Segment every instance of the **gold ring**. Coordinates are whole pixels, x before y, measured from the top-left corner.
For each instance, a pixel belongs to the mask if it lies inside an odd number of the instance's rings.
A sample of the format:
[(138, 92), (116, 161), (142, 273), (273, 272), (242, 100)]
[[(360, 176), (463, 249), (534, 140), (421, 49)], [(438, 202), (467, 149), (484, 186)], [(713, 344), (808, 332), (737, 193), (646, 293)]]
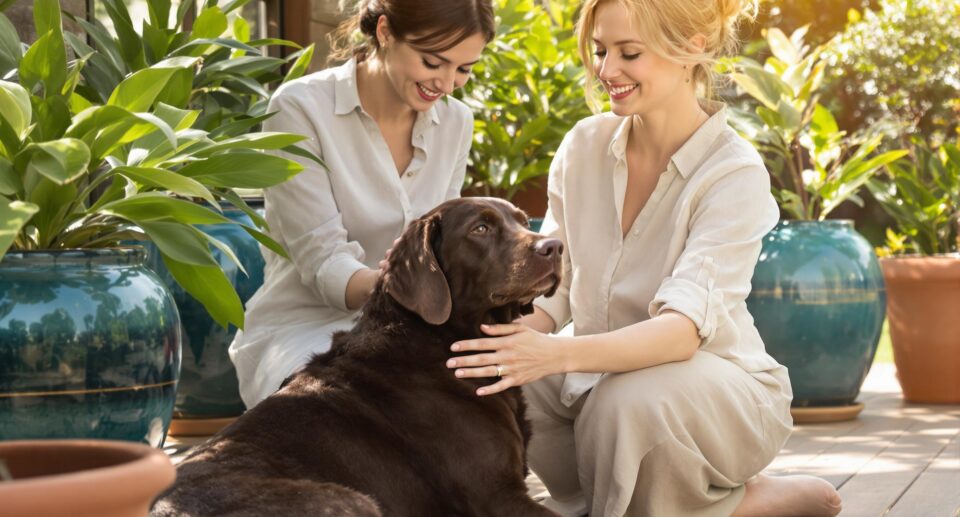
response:
[(503, 375), (503, 370), (504, 372), (503, 366), (498, 364), (499, 365), (496, 365), (497, 372), (497, 376), (500, 377), (504, 376)]

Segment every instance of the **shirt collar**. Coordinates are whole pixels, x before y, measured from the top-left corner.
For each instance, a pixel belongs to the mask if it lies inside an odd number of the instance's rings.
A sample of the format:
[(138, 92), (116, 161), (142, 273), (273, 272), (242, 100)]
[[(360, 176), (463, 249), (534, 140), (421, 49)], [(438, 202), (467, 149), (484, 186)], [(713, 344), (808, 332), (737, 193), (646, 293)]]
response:
[[(359, 95), (356, 77), (357, 71), (357, 60), (353, 58), (334, 70), (335, 85), (335, 114), (340, 115), (345, 115), (362, 108)], [(427, 118), (435, 125), (439, 125), (439, 117), (435, 104), (426, 112), (417, 113), (417, 125), (420, 125), (422, 119)], [(443, 99), (437, 102), (444, 102)]]
[(699, 166), (703, 162), (713, 143), (727, 127), (726, 105), (718, 101), (701, 100), (700, 103), (705, 112), (710, 116), (678, 150), (672, 157), (671, 161), (683, 178), (688, 178)]
[(335, 83), (335, 113), (338, 115), (344, 115), (352, 112), (356, 109), (361, 107), (357, 86), (356, 75), (356, 60), (355, 58), (348, 61), (335, 69), (334, 73)]
[[(710, 116), (674, 154), (671, 158), (671, 164), (678, 170), (682, 177), (686, 178), (695, 171), (697, 166), (702, 162), (710, 145), (727, 127), (726, 110), (726, 105), (720, 102), (700, 99), (701, 106)], [(624, 117), (614, 135), (609, 147), (609, 153), (619, 160), (624, 160), (629, 133), (632, 122), (632, 117)]]

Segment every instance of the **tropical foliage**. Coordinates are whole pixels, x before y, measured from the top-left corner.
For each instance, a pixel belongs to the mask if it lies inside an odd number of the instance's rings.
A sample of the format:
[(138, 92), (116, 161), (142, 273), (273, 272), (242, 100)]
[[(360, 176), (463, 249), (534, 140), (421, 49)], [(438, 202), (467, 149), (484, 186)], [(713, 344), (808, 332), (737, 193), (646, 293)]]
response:
[(105, 0), (116, 31), (115, 37), (101, 25), (76, 19), (96, 45), (90, 48), (82, 38), (63, 31), (59, 6), (55, 0), (36, 0), (33, 9), (38, 40), (28, 47), (10, 38), (17, 33), (6, 18), (0, 15), (0, 156), (0, 251), (108, 247), (139, 239), (152, 239), (175, 280), (206, 307), (217, 322), (243, 327), (243, 310), (239, 298), (211, 253), (211, 245), (239, 263), (229, 247), (196, 227), (200, 224), (234, 224), (220, 213), (220, 203), (235, 205), (248, 213), (257, 227), (244, 226), (244, 230), (273, 251), (285, 256), (284, 250), (264, 233), (266, 223), (233, 189), (264, 188), (281, 183), (303, 170), (300, 164), (263, 151), (282, 149), (301, 155), (307, 154), (294, 145), (305, 137), (283, 133), (249, 132), (270, 114), (264, 114), (267, 82), (285, 79), (278, 72), (281, 65), (292, 64), (286, 80), (303, 73), (313, 48), (285, 60), (263, 56), (258, 45), (290, 43), (279, 41), (243, 41), (243, 21), (233, 26), (234, 39), (221, 36), (228, 29), (226, 13), (243, 5), (244, 1), (230, 1), (222, 9), (212, 0), (199, 13), (190, 31), (181, 27), (185, 11), (182, 7), (169, 27), (170, 2), (150, 0), (150, 18), (137, 34), (122, 1)]
[(762, 154), (772, 176), (773, 192), (783, 210), (793, 218), (807, 220), (822, 220), (847, 199), (862, 205), (859, 190), (880, 168), (904, 155), (906, 151), (877, 152), (885, 136), (876, 125), (853, 133), (841, 130), (831, 112), (819, 102), (820, 90), (828, 64), (822, 58), (823, 47), (811, 48), (804, 43), (805, 28), (798, 29), (789, 38), (777, 28), (766, 30), (766, 40), (772, 54), (763, 64), (747, 58), (735, 58), (725, 62), (726, 69), (731, 70), (734, 82), (750, 98), (749, 109), (732, 109), (731, 122)]
[(960, 147), (955, 143), (945, 144), (934, 150), (921, 138), (914, 137), (911, 156), (887, 165), (885, 178), (879, 176), (868, 184), (872, 194), (895, 221), (895, 229), (888, 229), (886, 247), (880, 251), (885, 254), (914, 253), (928, 255), (960, 251)]
[(475, 116), (474, 144), (471, 151), (467, 187), (490, 195), (495, 194), (510, 198), (530, 182), (548, 173), (551, 160), (563, 137), (577, 121), (591, 114), (583, 96), (583, 69), (578, 56), (574, 26), (578, 1), (541, 2), (532, 0), (497, 0), (498, 34), (481, 62), (474, 67), (475, 77), (461, 97), (471, 108)]

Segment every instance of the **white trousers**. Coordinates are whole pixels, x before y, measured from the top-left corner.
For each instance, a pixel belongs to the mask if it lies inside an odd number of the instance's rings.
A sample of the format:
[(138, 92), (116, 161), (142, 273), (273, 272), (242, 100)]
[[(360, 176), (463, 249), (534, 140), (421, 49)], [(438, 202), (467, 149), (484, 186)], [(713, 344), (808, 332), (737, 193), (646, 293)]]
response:
[(730, 362), (708, 352), (698, 351), (690, 360), (629, 372), (604, 375), (592, 389), (568, 407), (559, 400), (564, 375), (552, 376), (524, 386), (533, 433), (527, 457), (531, 468), (540, 478), (554, 499), (572, 508), (579, 506), (589, 510), (591, 517), (640, 516), (728, 516), (743, 498), (744, 483), (768, 465), (785, 443), (792, 429), (789, 386), (782, 386), (771, 373), (749, 374)]

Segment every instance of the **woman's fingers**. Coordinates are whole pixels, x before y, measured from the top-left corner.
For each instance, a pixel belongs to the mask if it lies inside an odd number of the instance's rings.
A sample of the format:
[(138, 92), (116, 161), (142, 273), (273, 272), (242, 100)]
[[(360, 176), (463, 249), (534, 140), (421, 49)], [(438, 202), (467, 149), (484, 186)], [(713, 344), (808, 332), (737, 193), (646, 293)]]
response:
[(514, 334), (522, 330), (524, 326), (514, 323), (509, 324), (485, 325), (481, 325), (481, 330), (488, 335), (493, 336), (501, 336)]
[(457, 378), (475, 378), (498, 377), (498, 370), (496, 366), (488, 366), (472, 368), (458, 368), (454, 373)]
[(476, 392), (478, 396), (483, 396), (495, 394), (506, 390), (514, 386), (513, 380), (509, 377), (504, 377), (494, 384), (479, 388)]
[(464, 367), (472, 367), (494, 365), (498, 364), (499, 356), (493, 353), (486, 353), (480, 354), (462, 356), (449, 359), (446, 364), (449, 368)]

